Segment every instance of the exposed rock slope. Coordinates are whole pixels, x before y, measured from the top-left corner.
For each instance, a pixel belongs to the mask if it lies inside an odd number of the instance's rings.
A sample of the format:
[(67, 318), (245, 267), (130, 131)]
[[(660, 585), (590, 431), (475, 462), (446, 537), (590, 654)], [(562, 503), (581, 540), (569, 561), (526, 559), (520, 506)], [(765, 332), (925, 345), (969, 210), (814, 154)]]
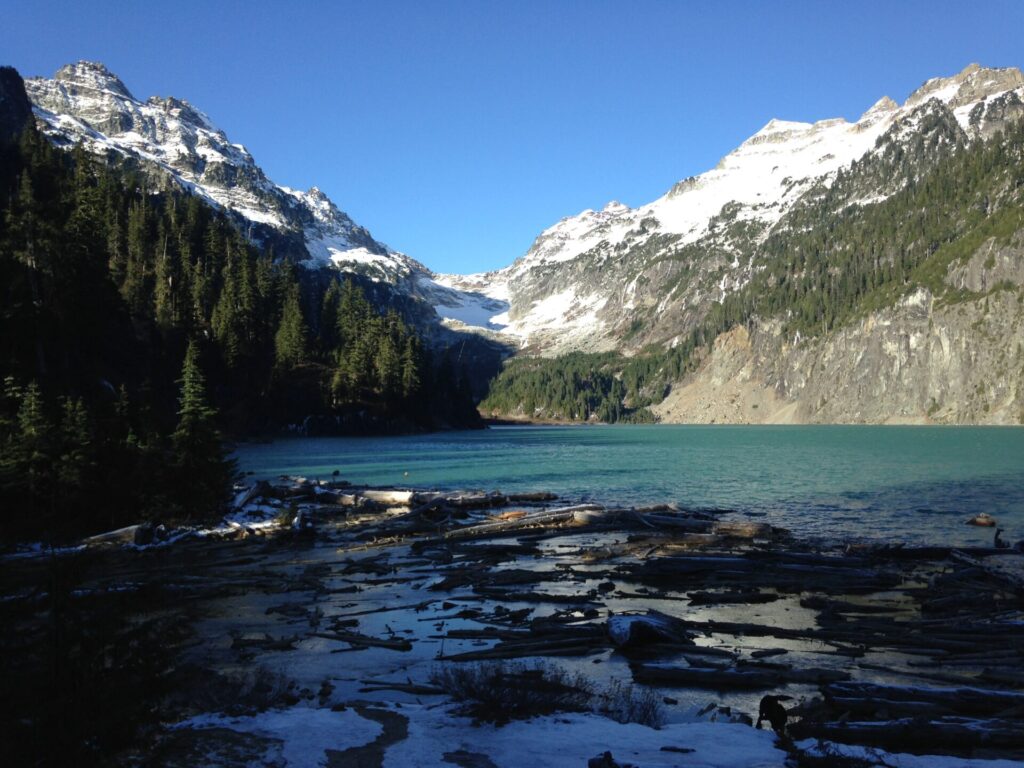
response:
[(964, 264), (951, 267), (945, 281), (953, 287), (965, 287), (983, 295), (963, 301), (938, 300), (925, 288), (824, 338), (795, 341), (783, 334), (777, 321), (736, 328), (718, 337), (710, 354), (695, 373), (678, 384), (654, 410), (664, 421), (687, 423), (883, 423), (1024, 424), (1024, 278), (1024, 233), (1018, 233), (1011, 245), (1000, 247), (991, 238)]

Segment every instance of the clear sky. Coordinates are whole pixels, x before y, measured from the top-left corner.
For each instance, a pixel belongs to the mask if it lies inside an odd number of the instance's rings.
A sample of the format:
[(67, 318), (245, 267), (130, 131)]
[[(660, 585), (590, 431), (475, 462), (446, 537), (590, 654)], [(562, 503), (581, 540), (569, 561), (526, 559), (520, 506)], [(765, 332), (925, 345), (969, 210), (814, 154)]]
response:
[(481, 2), (428, 0), (345, 2), (192, 2), (0, 0), (0, 63), (14, 65), (25, 75), (48, 75), (65, 63), (82, 59), (103, 61), (138, 98), (173, 94), (202, 108), (236, 142), (245, 144), (272, 180), (293, 187), (318, 186), (378, 238), (438, 271), (473, 272), (504, 266), (524, 252), (538, 233), (561, 218), (615, 199), (632, 206), (652, 201), (678, 180), (705, 170), (772, 118), (809, 121), (838, 116), (854, 119), (884, 94), (901, 101), (928, 77), (953, 74), (974, 60), (986, 66), (1024, 66), (1024, 0), (946, 1), (682, 2), (628, 0)]

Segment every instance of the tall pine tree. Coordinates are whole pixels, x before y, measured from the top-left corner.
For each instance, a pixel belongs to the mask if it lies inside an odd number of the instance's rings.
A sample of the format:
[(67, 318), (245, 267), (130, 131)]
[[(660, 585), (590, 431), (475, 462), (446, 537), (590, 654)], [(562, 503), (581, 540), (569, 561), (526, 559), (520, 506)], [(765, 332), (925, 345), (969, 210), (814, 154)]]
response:
[(235, 474), (235, 463), (226, 456), (215, 422), (216, 411), (208, 404), (204, 377), (199, 363), (199, 349), (194, 341), (190, 341), (185, 356), (180, 380), (180, 403), (178, 424), (172, 436), (172, 443), (175, 490), (183, 501), (182, 513), (187, 517), (201, 517), (216, 511), (227, 499)]
[(275, 338), (275, 362), (278, 367), (284, 369), (295, 367), (306, 359), (307, 347), (307, 330), (301, 307), (299, 287), (297, 283), (292, 283), (288, 289), (282, 311), (281, 320)]

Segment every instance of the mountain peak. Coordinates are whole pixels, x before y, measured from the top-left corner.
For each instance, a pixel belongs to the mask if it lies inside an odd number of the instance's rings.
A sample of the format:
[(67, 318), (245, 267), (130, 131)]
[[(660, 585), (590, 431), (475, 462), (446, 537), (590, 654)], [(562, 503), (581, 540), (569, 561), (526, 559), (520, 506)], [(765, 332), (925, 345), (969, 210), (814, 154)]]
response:
[(758, 131), (745, 141), (740, 147), (768, 143), (782, 143), (795, 135), (812, 129), (812, 124), (804, 122), (790, 121), (773, 118)]
[(122, 81), (101, 63), (82, 60), (76, 63), (66, 65), (58, 70), (54, 77), (55, 80), (80, 87), (101, 91), (107, 91), (130, 99), (134, 98)]
[(973, 62), (956, 75), (929, 79), (913, 92), (907, 100), (904, 106), (914, 106), (932, 98), (945, 102), (952, 108), (979, 101), (1002, 92), (1024, 86), (1024, 76), (1018, 68), (987, 68)]
[(899, 109), (899, 105), (892, 99), (888, 96), (884, 96), (873, 105), (859, 118), (858, 122), (876, 118)]

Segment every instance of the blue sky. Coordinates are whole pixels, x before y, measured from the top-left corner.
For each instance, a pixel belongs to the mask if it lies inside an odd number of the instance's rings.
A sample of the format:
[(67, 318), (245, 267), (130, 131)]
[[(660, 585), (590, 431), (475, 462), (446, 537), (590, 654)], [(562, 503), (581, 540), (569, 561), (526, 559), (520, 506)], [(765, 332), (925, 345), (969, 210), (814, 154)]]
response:
[(808, 121), (839, 116), (854, 119), (884, 94), (901, 101), (928, 77), (953, 74), (974, 60), (989, 66), (1024, 66), (1024, 2), (624, 2), (440, 2), (168, 2), (4, 2), (0, 3), (0, 60), (27, 75), (50, 75), (64, 63), (81, 59), (100, 60), (121, 77), (136, 96), (176, 95), (205, 110), (233, 141), (245, 144), (275, 182), (304, 189), (316, 184), (375, 236), (438, 271), (474, 272), (504, 266), (523, 253), (538, 233), (561, 218), (615, 199), (633, 206), (652, 201), (679, 180), (707, 169), (772, 117)]

